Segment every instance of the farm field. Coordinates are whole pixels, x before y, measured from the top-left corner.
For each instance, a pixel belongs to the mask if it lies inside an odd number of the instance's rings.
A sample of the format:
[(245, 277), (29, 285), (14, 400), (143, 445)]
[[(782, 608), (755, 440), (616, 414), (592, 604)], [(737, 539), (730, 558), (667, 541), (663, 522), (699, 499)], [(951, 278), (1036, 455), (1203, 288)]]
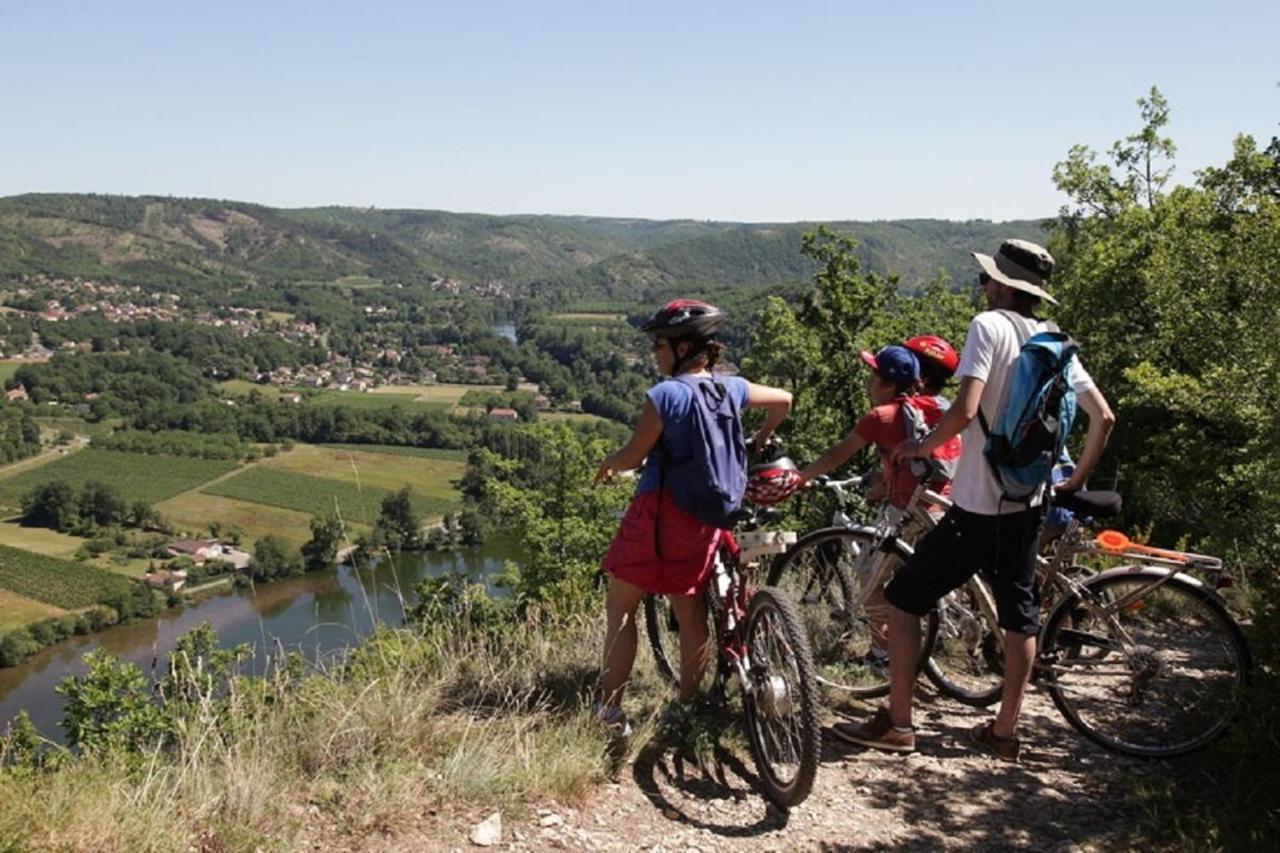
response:
[(93, 438), (109, 434), (119, 423), (121, 419), (111, 418), (100, 422), (90, 423), (83, 418), (73, 417), (47, 417), (42, 416), (34, 418), (42, 431), (56, 433), (64, 431), (76, 435), (82, 435)]
[(39, 620), (66, 615), (67, 611), (0, 588), (0, 634)]
[(551, 320), (570, 325), (599, 326), (609, 326), (624, 325), (626, 321), (626, 315), (617, 313), (567, 312), (551, 315)]
[[(258, 540), (273, 532), (295, 546), (300, 546), (310, 539), (310, 515), (302, 512), (193, 491), (179, 495), (157, 505), (156, 510), (180, 530), (184, 530), (194, 536), (206, 536), (209, 523), (237, 526), (244, 531), (245, 545), (250, 548)], [(362, 532), (364, 528), (358, 527), (354, 532)]]
[(442, 383), (429, 385), (389, 385), (374, 389), (369, 393), (377, 395), (411, 395), (416, 402), (455, 405), (470, 391), (493, 392), (502, 392), (504, 388), (498, 385), (479, 385)]
[(219, 386), (228, 392), (240, 396), (247, 396), (253, 391), (257, 391), (264, 399), (278, 399), (282, 392), (279, 387), (271, 385), (263, 385), (246, 380), (238, 379), (220, 382)]
[(468, 457), (468, 452), (464, 450), (388, 445), (335, 444), (318, 445), (325, 448), (334, 448), (365, 453), (379, 453), (383, 454), (465, 462)]
[[(347, 523), (371, 525), (376, 521), (383, 499), (393, 491), (370, 485), (358, 486), (353, 482), (272, 469), (257, 465), (209, 487), (204, 493), (293, 510), (310, 515), (323, 515), (333, 512), (336, 506)], [(456, 509), (457, 501), (425, 496), (419, 491), (412, 496), (416, 511), (429, 515), (438, 515)]]
[(538, 417), (539, 421), (549, 422), (566, 421), (586, 422), (597, 421), (607, 421), (608, 419), (602, 417), (594, 414), (581, 412), (539, 412)]
[(10, 477), (0, 479), (0, 507), (19, 508), (23, 496), (36, 485), (55, 479), (62, 479), (78, 489), (85, 481), (96, 480), (117, 488), (127, 503), (140, 500), (152, 505), (180, 493), (191, 489), (237, 467), (237, 463), (231, 461), (130, 453), (91, 448), (73, 453), (37, 468), (22, 471)]
[(114, 592), (127, 591), (132, 588), (132, 582), (114, 574), (68, 561), (45, 556), (0, 545), (0, 588), (64, 609), (75, 609), (89, 606)]
[(458, 494), (450, 482), (462, 476), (466, 465), (456, 460), (425, 457), (410, 457), (314, 445), (297, 445), (292, 450), (261, 461), (259, 467), (381, 488), (391, 493), (409, 484), (417, 496), (457, 502)]
[(0, 362), (0, 383), (7, 383), (14, 375), (19, 367), (30, 362), (7, 359), (2, 359)]
[(396, 405), (409, 410), (417, 409), (422, 410), (447, 411), (451, 404), (446, 402), (420, 401), (416, 394), (345, 391), (329, 389), (321, 389), (308, 399), (312, 405), (344, 406), (356, 409), (367, 410), (385, 409)]
[(52, 557), (71, 559), (76, 552), (86, 540), (82, 538), (44, 528), (26, 527), (14, 522), (0, 523), (0, 544), (14, 548)]

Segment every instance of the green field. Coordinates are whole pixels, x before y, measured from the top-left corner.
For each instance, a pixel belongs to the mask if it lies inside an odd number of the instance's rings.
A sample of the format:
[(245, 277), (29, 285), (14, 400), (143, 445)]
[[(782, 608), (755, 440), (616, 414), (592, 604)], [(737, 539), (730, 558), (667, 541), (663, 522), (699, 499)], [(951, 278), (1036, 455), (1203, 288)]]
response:
[(252, 391), (256, 391), (266, 399), (277, 399), (282, 392), (279, 387), (271, 385), (264, 385), (245, 380), (238, 379), (224, 381), (218, 384), (227, 392), (240, 396), (248, 396)]
[(0, 634), (39, 620), (66, 615), (67, 611), (0, 588)]
[(466, 462), (468, 455), (468, 451), (462, 450), (386, 445), (334, 444), (325, 444), (320, 447), (332, 448), (360, 452), (425, 458), (461, 462)]
[(121, 577), (98, 569), (86, 567), (73, 562), (36, 554), (0, 545), (0, 587), (23, 596), (64, 609), (75, 609), (89, 606), (116, 592), (128, 592), (131, 588), (131, 582)]
[(466, 466), (457, 460), (444, 460), (425, 457), (410, 457), (304, 444), (260, 462), (262, 467), (299, 474), (342, 481), (358, 485), (371, 485), (393, 492), (407, 485), (424, 497), (452, 501), (459, 500), (451, 482), (463, 475)]
[(0, 384), (6, 384), (14, 375), (19, 368), (30, 362), (10, 360), (0, 360)]
[[(156, 510), (177, 529), (198, 538), (207, 534), (210, 523), (236, 527), (243, 531), (245, 543), (249, 547), (268, 534), (276, 534), (297, 548), (310, 539), (310, 514), (199, 492), (188, 492), (170, 499), (156, 506)], [(355, 532), (365, 529), (359, 526)]]
[(234, 469), (238, 463), (222, 460), (206, 460), (197, 458), (139, 454), (90, 448), (70, 454), (40, 467), (22, 471), (0, 481), (0, 507), (20, 508), (22, 497), (37, 485), (57, 479), (64, 480), (77, 489), (86, 481), (96, 480), (116, 488), (127, 502), (140, 500), (152, 505), (197, 486)]
[(477, 391), (497, 393), (505, 390), (501, 385), (441, 383), (425, 385), (389, 385), (373, 389), (370, 393), (376, 395), (410, 395), (419, 403), (436, 403), (453, 405), (458, 403), (468, 392)]
[[(355, 483), (280, 470), (274, 470), (260, 465), (251, 467), (206, 489), (205, 493), (317, 515), (332, 513), (336, 507), (346, 522), (358, 524), (373, 524), (378, 517), (382, 500), (390, 494), (390, 490), (371, 485), (360, 486)], [(439, 515), (457, 508), (459, 501), (414, 493), (413, 502), (416, 510), (426, 515)]]
[(323, 389), (308, 398), (313, 405), (345, 406), (356, 409), (366, 410), (385, 409), (397, 405), (406, 410), (418, 409), (423, 410), (446, 411), (450, 408), (450, 403), (418, 400), (419, 395), (392, 393), (372, 393)]

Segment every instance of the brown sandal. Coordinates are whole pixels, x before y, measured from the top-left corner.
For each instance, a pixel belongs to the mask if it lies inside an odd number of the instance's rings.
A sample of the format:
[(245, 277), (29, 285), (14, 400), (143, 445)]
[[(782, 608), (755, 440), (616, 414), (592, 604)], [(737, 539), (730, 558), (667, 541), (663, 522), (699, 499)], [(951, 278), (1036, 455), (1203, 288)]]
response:
[(1018, 761), (1020, 750), (1020, 740), (1016, 737), (1000, 737), (994, 733), (992, 723), (976, 725), (970, 732), (971, 739), (980, 751), (987, 753), (1005, 762), (1014, 763)]

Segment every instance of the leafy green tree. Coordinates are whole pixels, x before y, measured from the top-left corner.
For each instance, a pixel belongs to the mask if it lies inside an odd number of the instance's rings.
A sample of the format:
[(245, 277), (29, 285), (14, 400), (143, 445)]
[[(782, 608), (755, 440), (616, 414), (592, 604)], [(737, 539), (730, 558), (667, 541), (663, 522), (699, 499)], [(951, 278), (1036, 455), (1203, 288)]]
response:
[(310, 526), (312, 534), (311, 539), (300, 548), (304, 569), (308, 571), (316, 571), (332, 567), (335, 563), (338, 551), (345, 534), (343, 524), (337, 516), (331, 514), (323, 517), (317, 516), (311, 519)]
[(161, 710), (152, 700), (151, 682), (135, 664), (120, 661), (102, 649), (87, 653), (83, 659), (88, 671), (84, 675), (65, 678), (54, 690), (66, 699), (62, 724), (69, 746), (87, 752), (139, 752), (157, 746), (168, 736), (169, 728)]
[(375, 532), (381, 537), (381, 541), (392, 550), (413, 550), (421, 545), (421, 520), (413, 506), (411, 488), (406, 486), (383, 499), (378, 520), (375, 525)]
[(127, 514), (127, 506), (118, 489), (105, 483), (90, 480), (82, 485), (78, 501), (78, 513), (84, 527), (89, 529), (123, 522)]
[(1169, 110), (1158, 90), (1138, 101), (1143, 128), (1112, 148), (1111, 164), (1100, 164), (1095, 154), (1077, 146), (1054, 172), (1059, 186), (1071, 199), (1056, 223), (1050, 246), (1061, 264), (1054, 281), (1063, 304), (1059, 320), (1081, 343), (1086, 366), (1117, 405), (1119, 421), (1098, 482), (1119, 481), (1131, 520), (1155, 527), (1154, 537), (1171, 542), (1191, 532), (1200, 547), (1239, 554), (1266, 566), (1280, 550), (1280, 505), (1274, 485), (1280, 475), (1280, 421), (1272, 381), (1280, 369), (1280, 359), (1272, 343), (1280, 334), (1280, 217), (1278, 160), (1245, 135), (1236, 140), (1233, 158), (1223, 167), (1201, 171), (1195, 184), (1166, 190), (1175, 146), (1162, 136)]
[(250, 567), (252, 577), (256, 580), (267, 580), (302, 573), (302, 563), (287, 541), (275, 534), (269, 534), (256, 542)]
[(595, 605), (590, 591), (602, 557), (617, 528), (617, 520), (633, 489), (632, 484), (592, 487), (592, 479), (601, 459), (617, 447), (612, 441), (578, 432), (562, 424), (530, 427), (530, 433), (543, 453), (536, 463), (529, 464), (531, 476), (521, 485), (517, 478), (487, 482), (484, 509), (508, 529), (518, 531), (521, 538), (520, 558), (511, 565), (506, 579), (522, 606), (538, 601), (569, 609)]
[(23, 522), (29, 526), (42, 527), (62, 531), (69, 531), (77, 525), (79, 517), (78, 503), (74, 490), (70, 484), (62, 480), (53, 480), (39, 485), (23, 498)]
[(929, 283), (920, 295), (900, 293), (897, 278), (862, 272), (854, 240), (823, 227), (804, 236), (803, 251), (820, 265), (814, 276), (813, 289), (795, 306), (778, 297), (769, 298), (753, 335), (749, 354), (743, 361), (743, 371), (751, 380), (781, 385), (794, 393), (793, 412), (780, 431), (792, 456), (802, 460), (812, 458), (845, 434), (868, 408), (867, 370), (858, 357), (860, 350), (876, 350), (918, 334), (936, 334), (948, 339), (958, 348), (975, 303), (967, 295), (950, 291), (944, 277)]

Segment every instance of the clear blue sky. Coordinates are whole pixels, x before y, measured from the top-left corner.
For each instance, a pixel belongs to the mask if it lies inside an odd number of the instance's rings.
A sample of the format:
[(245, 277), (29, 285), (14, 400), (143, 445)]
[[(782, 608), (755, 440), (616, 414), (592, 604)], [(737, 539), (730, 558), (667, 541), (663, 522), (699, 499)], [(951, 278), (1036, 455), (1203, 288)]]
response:
[(333, 204), (505, 213), (534, 212), (768, 221), (929, 217), (1002, 219), (1050, 214), (1059, 206), (1050, 171), (1074, 142), (1101, 148), (1137, 127), (1135, 99), (1157, 84), (1171, 102), (1180, 176), (1224, 160), (1238, 131), (1268, 139), (1280, 130), (1280, 2), (1098, 2), (1001, 4), (886, 2), (555, 2), (488, 0), (461, 2), (180, 2), (0, 0), (0, 196), (35, 190), (226, 197), (282, 206)]

